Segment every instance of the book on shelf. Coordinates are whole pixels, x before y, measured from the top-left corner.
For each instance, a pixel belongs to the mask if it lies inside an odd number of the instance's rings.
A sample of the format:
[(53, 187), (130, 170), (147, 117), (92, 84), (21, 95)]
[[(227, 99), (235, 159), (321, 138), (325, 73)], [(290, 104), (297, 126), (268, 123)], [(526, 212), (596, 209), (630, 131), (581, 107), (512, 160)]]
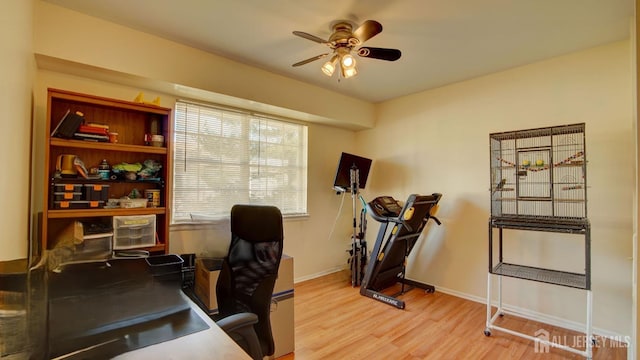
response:
[(80, 126), (84, 121), (84, 114), (78, 111), (72, 113), (69, 108), (51, 133), (51, 137), (56, 137), (68, 139), (73, 138), (75, 134)]
[(85, 125), (93, 127), (97, 127), (106, 129), (108, 132), (109, 128), (109, 125), (107, 124), (97, 123), (93, 122), (89, 122), (85, 124)]
[(76, 139), (83, 140), (92, 141), (107, 142), (110, 140), (109, 139), (108, 135), (104, 135), (88, 133), (84, 133), (76, 132), (73, 137)]
[(82, 133), (93, 134), (104, 135), (108, 135), (108, 128), (91, 126), (89, 125), (80, 125), (78, 129), (77, 128), (77, 132)]

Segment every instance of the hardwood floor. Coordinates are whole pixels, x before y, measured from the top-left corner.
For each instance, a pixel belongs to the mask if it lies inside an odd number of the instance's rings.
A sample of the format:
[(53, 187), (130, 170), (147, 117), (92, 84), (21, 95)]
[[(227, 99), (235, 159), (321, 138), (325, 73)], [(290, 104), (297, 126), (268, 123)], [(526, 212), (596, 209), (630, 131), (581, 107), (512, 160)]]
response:
[[(349, 272), (340, 272), (303, 282), (295, 285), (295, 353), (280, 357), (279, 360), (348, 359), (383, 359), (387, 360), (432, 359), (584, 359), (584, 357), (559, 349), (551, 348), (548, 353), (536, 352), (532, 341), (496, 331), (489, 338), (483, 334), (486, 318), (486, 305), (437, 292), (428, 294), (417, 288), (401, 296), (406, 302), (406, 308), (401, 310), (360, 295), (359, 289), (350, 287)], [(551, 339), (557, 339), (562, 343), (572, 345), (575, 339), (580, 342), (583, 338), (580, 334), (533, 321), (505, 315), (499, 325), (531, 335), (540, 328), (549, 331)], [(593, 359), (623, 360), (627, 357), (624, 344), (616, 343), (609, 339), (597, 338), (597, 344), (593, 352)]]

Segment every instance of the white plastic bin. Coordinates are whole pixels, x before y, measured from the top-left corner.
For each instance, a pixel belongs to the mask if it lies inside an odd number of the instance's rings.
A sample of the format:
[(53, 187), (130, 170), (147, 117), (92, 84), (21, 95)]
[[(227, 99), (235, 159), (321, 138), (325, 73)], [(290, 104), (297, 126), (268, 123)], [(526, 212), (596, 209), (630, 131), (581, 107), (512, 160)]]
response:
[(113, 249), (118, 250), (154, 246), (155, 244), (156, 222), (156, 215), (141, 215), (139, 216), (114, 216), (113, 218), (114, 240)]

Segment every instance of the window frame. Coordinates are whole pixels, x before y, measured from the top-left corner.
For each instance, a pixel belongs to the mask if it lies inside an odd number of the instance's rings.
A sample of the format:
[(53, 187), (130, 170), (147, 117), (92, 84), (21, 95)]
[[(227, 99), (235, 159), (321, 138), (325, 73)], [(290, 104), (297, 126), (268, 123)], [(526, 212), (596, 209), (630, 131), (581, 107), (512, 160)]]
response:
[[(182, 99), (176, 99), (173, 121), (174, 129), (172, 183), (171, 194), (173, 201), (170, 226), (205, 222), (210, 223), (228, 219), (231, 206), (235, 203), (247, 203), (266, 204), (278, 206), (286, 218), (299, 218), (308, 216), (308, 169), (309, 125), (301, 121), (243, 109), (216, 104), (198, 102)], [(240, 140), (250, 154), (247, 163), (240, 162), (237, 167), (246, 169), (246, 201), (227, 201), (228, 211), (220, 211), (208, 213), (201, 208), (189, 210), (189, 216), (184, 216), (185, 211), (179, 212), (178, 207), (185, 203), (178, 200), (178, 194), (188, 188), (183, 181), (177, 181), (181, 167), (194, 166), (205, 163), (201, 160), (188, 158), (188, 137), (192, 136), (198, 138), (209, 137), (200, 130), (188, 131), (189, 106), (197, 107), (199, 112), (204, 109), (222, 114), (218, 121), (222, 123), (224, 114), (238, 117), (247, 128), (242, 130)], [(285, 202), (286, 197), (277, 198), (275, 202), (267, 199), (278, 196), (272, 194), (287, 188), (288, 180), (280, 180), (273, 186), (273, 178), (277, 177), (289, 179), (287, 175), (295, 178), (298, 185), (293, 191), (287, 190), (291, 198), (296, 198), (294, 208), (281, 205), (293, 203), (291, 200)], [(290, 130), (296, 128), (293, 135), (295, 146), (286, 143), (284, 130), (276, 134), (281, 138), (269, 142), (261, 133), (262, 129), (273, 127), (275, 125)], [(292, 161), (281, 153), (281, 157), (268, 153), (263, 155), (262, 147), (270, 147), (277, 148), (288, 148), (289, 152), (294, 151), (296, 160)], [(266, 194), (267, 201), (251, 201), (257, 190)], [(270, 177), (252, 173), (252, 168), (264, 171), (268, 168), (274, 176)], [(216, 186), (206, 190), (195, 189), (198, 198), (204, 192), (224, 191)], [(251, 182), (257, 178), (264, 188), (251, 187)], [(294, 165), (277, 166), (273, 163), (294, 163)], [(199, 127), (201, 119), (199, 113), (196, 122)], [(258, 138), (253, 129), (258, 129)], [(229, 139), (223, 134), (220, 139)], [(225, 151), (219, 151), (220, 156)], [(256, 144), (258, 157), (256, 158)], [(225, 179), (221, 176), (217, 179)], [(201, 172), (197, 177), (202, 176)]]

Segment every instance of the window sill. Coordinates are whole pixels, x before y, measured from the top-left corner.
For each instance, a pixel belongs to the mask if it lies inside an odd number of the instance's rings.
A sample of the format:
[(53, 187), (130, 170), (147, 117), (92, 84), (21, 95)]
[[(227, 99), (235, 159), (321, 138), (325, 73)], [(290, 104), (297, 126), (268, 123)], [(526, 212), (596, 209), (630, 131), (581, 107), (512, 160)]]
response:
[[(216, 227), (221, 225), (228, 226), (229, 220), (229, 216), (224, 217), (196, 220), (187, 220), (170, 224), (170, 231), (183, 231), (196, 230), (205, 228)], [(283, 215), (283, 222), (294, 221), (299, 221), (308, 219), (310, 216), (307, 212), (302, 214), (297, 214)]]
[(286, 221), (290, 220), (294, 221), (299, 220), (305, 220), (309, 218), (311, 216), (307, 213), (304, 213), (300, 214), (295, 214), (283, 215), (283, 220)]

